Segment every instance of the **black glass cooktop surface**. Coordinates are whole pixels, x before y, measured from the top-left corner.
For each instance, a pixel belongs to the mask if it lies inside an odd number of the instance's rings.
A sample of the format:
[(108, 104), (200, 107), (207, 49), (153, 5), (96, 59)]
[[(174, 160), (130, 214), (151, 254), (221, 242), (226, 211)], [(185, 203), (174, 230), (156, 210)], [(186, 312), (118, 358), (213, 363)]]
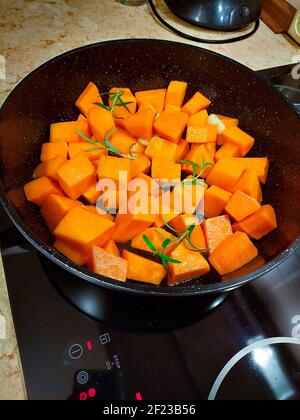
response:
[[(86, 283), (62, 270), (38, 254), (10, 223), (4, 215), (0, 215), (2, 254), (28, 397), (32, 399), (117, 400), (194, 400), (218, 399), (223, 400), (300, 400), (300, 248), (276, 269), (243, 288), (222, 296), (176, 299), (135, 297), (108, 291)], [(295, 104), (300, 104), (299, 82), (291, 77), (291, 66), (263, 72), (274, 84), (283, 86), (282, 91), (289, 96)]]

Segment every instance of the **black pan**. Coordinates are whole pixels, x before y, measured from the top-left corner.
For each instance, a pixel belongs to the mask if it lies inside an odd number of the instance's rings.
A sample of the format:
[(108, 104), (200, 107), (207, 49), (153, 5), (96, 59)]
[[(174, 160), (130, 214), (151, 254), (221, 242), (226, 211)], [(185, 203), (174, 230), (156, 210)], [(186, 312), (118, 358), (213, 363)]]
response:
[[(189, 296), (225, 292), (241, 286), (273, 269), (290, 255), (300, 243), (300, 182), (299, 178), (300, 156), (300, 120), (291, 104), (268, 83), (249, 69), (227, 58), (200, 48), (172, 42), (153, 40), (122, 40), (87, 46), (64, 54), (41, 66), (22, 81), (7, 99), (0, 112), (1, 202), (11, 219), (24, 236), (43, 254), (53, 262), (83, 280), (107, 288), (134, 294), (169, 296)], [(32, 174), (39, 161), (41, 144), (48, 139), (50, 123), (78, 118), (78, 111), (73, 104), (90, 79), (104, 91), (113, 86), (128, 86), (134, 91), (167, 86), (171, 79), (186, 80), (189, 84), (188, 97), (199, 89), (213, 101), (212, 112), (240, 117), (240, 126), (256, 138), (256, 144), (252, 156), (267, 156), (272, 160), (268, 183), (264, 190), (264, 201), (275, 206), (278, 218), (279, 228), (258, 243), (260, 257), (241, 270), (222, 279), (214, 272), (207, 276), (191, 282), (170, 288), (166, 286), (156, 287), (130, 282), (123, 284), (91, 273), (73, 264), (52, 248), (52, 239), (35, 206), (28, 203), (14, 207), (9, 191), (20, 188), (32, 179)]]

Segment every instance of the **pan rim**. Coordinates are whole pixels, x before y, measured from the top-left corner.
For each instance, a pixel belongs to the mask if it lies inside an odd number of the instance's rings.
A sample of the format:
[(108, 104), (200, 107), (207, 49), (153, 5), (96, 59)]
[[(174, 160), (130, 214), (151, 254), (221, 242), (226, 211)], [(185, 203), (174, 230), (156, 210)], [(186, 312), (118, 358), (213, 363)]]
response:
[[(287, 259), (300, 245), (300, 236), (293, 241), (287, 248), (271, 261), (261, 268), (255, 271), (231, 281), (215, 283), (208, 285), (193, 286), (188, 284), (172, 287), (158, 287), (136, 283), (120, 283), (108, 278), (90, 273), (86, 268), (76, 265), (49, 246), (42, 242), (34, 235), (30, 231), (23, 222), (21, 218), (8, 200), (5, 192), (1, 183), (0, 188), (0, 201), (7, 214), (15, 226), (34, 248), (51, 261), (72, 274), (92, 284), (108, 289), (125, 293), (158, 297), (170, 296), (179, 297), (183, 297), (225, 293), (229, 292), (246, 284), (270, 272)], [(39, 66), (22, 79), (6, 98), (0, 109), (0, 118), (4, 113), (12, 97), (26, 82), (30, 80), (45, 67), (55, 62), (84, 50), (89, 49), (96, 48), (102, 45), (111, 44), (134, 43), (151, 42), (159, 44), (168, 44), (177, 45), (194, 50), (199, 50), (205, 53), (221, 58), (234, 64), (242, 69), (247, 71), (266, 84), (289, 105), (298, 117), (297, 110), (291, 102), (268, 80), (258, 73), (244, 65), (230, 58), (218, 53), (196, 46), (187, 43), (171, 41), (161, 39), (143, 38), (126, 39), (121, 39), (111, 40), (89, 44), (67, 51), (48, 60)]]

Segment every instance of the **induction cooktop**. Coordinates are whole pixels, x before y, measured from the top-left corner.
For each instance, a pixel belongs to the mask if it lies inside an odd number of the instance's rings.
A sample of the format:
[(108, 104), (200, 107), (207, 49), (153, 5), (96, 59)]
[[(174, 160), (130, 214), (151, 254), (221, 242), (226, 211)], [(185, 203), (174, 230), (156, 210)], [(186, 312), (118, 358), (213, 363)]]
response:
[[(148, 400), (180, 400), (195, 401), (208, 400), (300, 400), (300, 248), (277, 268), (248, 285), (229, 294), (194, 298), (154, 298), (136, 297), (109, 291), (86, 283), (64, 271), (37, 253), (12, 225), (6, 216), (2, 213), (0, 236), (3, 260), (28, 398), (34, 400)], [(300, 82), (291, 76), (292, 66), (286, 66), (261, 72), (266, 77), (291, 99), (300, 112)]]

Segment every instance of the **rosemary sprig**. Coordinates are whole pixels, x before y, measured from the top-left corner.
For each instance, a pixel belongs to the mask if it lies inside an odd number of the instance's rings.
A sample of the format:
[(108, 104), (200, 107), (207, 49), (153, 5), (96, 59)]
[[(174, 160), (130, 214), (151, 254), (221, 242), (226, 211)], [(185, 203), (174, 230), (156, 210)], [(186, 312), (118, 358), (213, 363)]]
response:
[(124, 102), (122, 98), (124, 91), (118, 91), (114, 93), (106, 92), (100, 93), (100, 97), (105, 96), (109, 96), (109, 101), (112, 101), (112, 103), (109, 107), (100, 102), (95, 102), (94, 104), (99, 106), (102, 108), (111, 112), (113, 112), (116, 107), (123, 107), (128, 111), (126, 112), (131, 113), (129, 107), (128, 109), (128, 105), (132, 103), (132, 101)]
[[(162, 264), (167, 271), (169, 270), (168, 263), (169, 262), (175, 264), (181, 264), (181, 261), (174, 259), (159, 251), (155, 246), (147, 235), (143, 235), (143, 239), (149, 248), (153, 253), (153, 254), (159, 256), (157, 257), (161, 258)], [(163, 246), (164, 250), (167, 248), (168, 244), (164, 247), (164, 243)], [(167, 239), (165, 242), (167, 243)]]
[(94, 140), (89, 138), (83, 133), (79, 130), (77, 130), (77, 134), (84, 140), (87, 142), (94, 144), (96, 147), (89, 149), (85, 150), (86, 153), (94, 151), (103, 150), (107, 150), (109, 153), (132, 160), (136, 160), (136, 158), (132, 153), (132, 147), (136, 144), (133, 144), (130, 146), (128, 155), (127, 155), (120, 153), (118, 149), (114, 147), (110, 141), (109, 140), (111, 136), (115, 131), (117, 129), (112, 129), (107, 135), (104, 140)]

